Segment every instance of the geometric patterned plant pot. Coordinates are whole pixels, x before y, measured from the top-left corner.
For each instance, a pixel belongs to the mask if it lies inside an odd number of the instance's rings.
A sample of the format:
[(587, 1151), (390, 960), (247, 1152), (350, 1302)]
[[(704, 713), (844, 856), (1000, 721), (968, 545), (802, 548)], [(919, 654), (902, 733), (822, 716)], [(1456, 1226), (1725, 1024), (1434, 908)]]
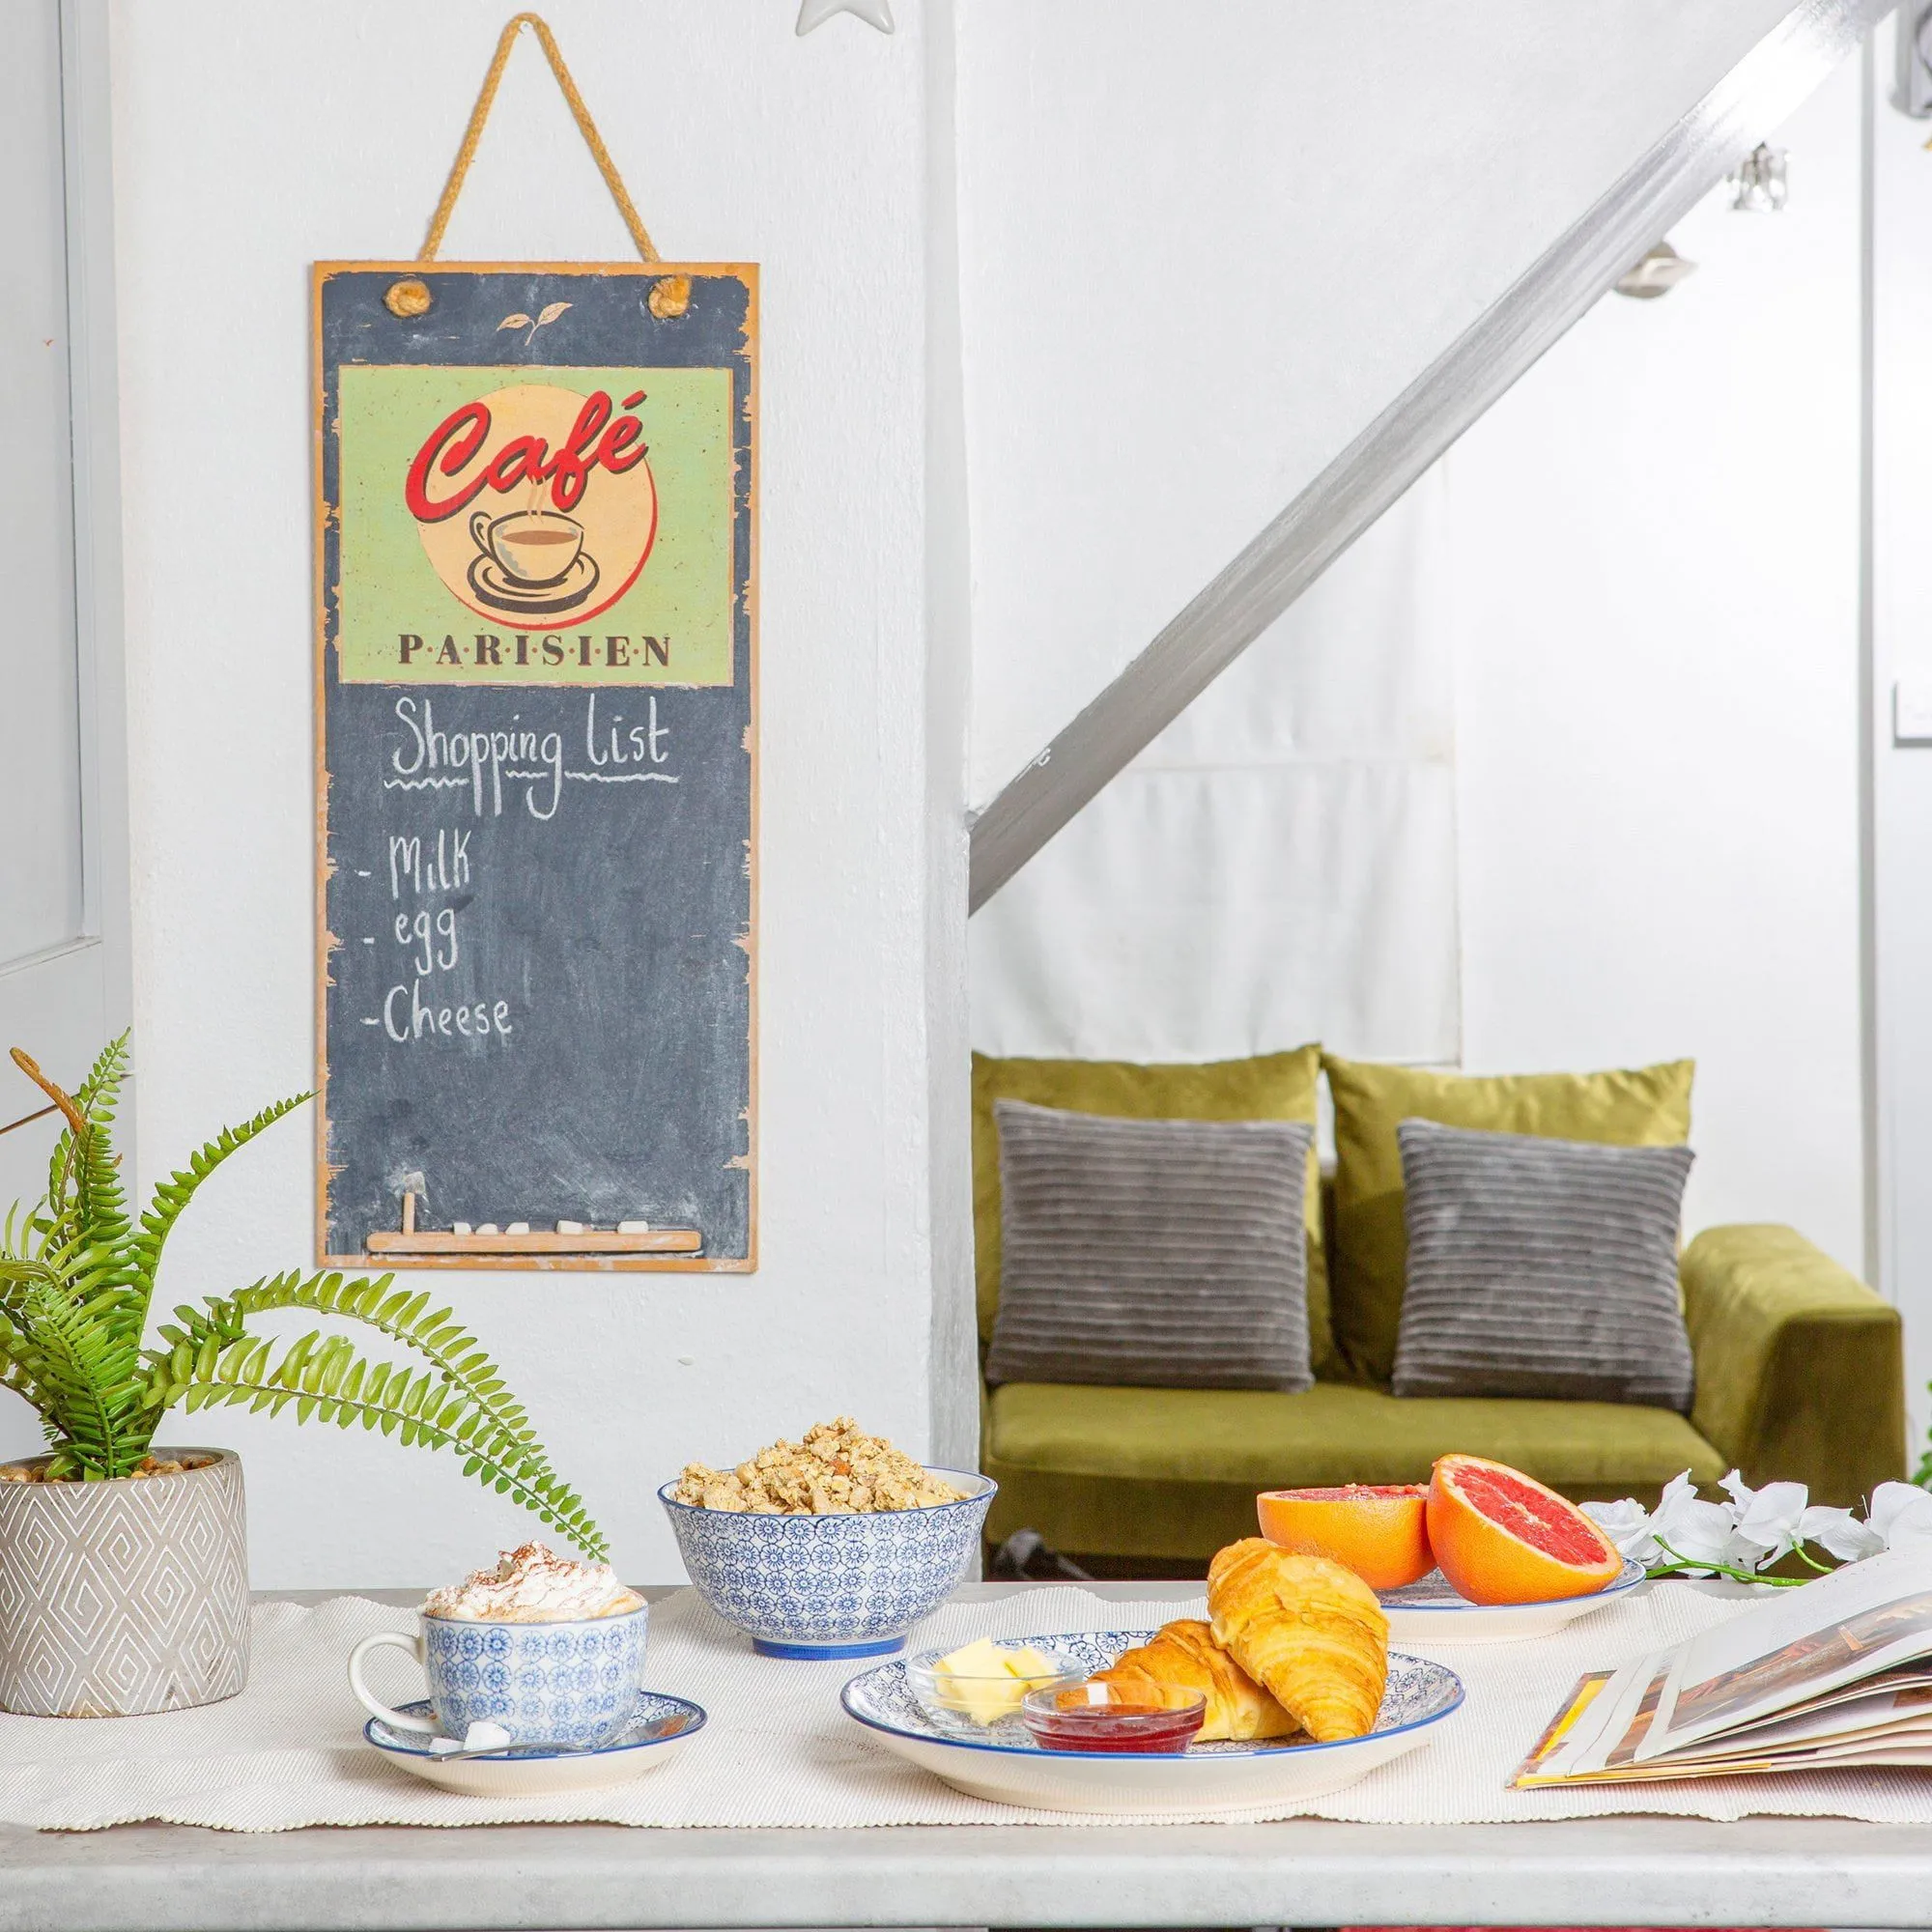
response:
[(173, 1474), (93, 1482), (0, 1482), (0, 1711), (38, 1716), (100, 1717), (141, 1715), (215, 1702), (239, 1694), (248, 1677), (249, 1627), (245, 1513), (241, 1460), (233, 1452), (171, 1447), (154, 1452), (170, 1458), (212, 1457), (206, 1465)]

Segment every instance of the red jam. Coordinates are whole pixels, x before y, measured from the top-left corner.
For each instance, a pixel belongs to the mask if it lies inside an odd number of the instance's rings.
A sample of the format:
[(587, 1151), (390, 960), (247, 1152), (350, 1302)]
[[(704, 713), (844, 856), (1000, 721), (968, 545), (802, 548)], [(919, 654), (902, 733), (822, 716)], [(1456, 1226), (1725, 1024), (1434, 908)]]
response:
[(1181, 1752), (1204, 1725), (1205, 1713), (1198, 1703), (1192, 1709), (1167, 1710), (1153, 1705), (1080, 1704), (1057, 1711), (1027, 1710), (1024, 1720), (1041, 1747), (1046, 1749), (1092, 1752)]

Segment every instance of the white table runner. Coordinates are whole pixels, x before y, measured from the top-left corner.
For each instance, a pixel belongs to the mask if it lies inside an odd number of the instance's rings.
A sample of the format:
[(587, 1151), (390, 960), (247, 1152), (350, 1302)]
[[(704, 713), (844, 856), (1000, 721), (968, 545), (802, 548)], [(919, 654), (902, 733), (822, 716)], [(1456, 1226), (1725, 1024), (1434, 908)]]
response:
[[(838, 1707), (838, 1687), (865, 1665), (763, 1660), (687, 1591), (653, 1608), (646, 1677), (652, 1686), (696, 1698), (710, 1714), (706, 1731), (661, 1769), (615, 1790), (497, 1801), (440, 1792), (387, 1763), (360, 1740), (363, 1714), (347, 1688), (343, 1662), (354, 1642), (376, 1630), (413, 1628), (413, 1613), (349, 1597), (311, 1608), (272, 1604), (256, 1609), (251, 1682), (242, 1697), (204, 1709), (137, 1719), (65, 1721), (0, 1715), (0, 1821), (43, 1829), (91, 1829), (145, 1819), (256, 1833), (321, 1825), (427, 1825), (590, 1821), (651, 1827), (862, 1827), (914, 1824), (1120, 1824), (1133, 1821), (1015, 1809), (962, 1795), (878, 1748)], [(1662, 1787), (1509, 1791), (1507, 1781), (1578, 1675), (1681, 1640), (1736, 1613), (1743, 1604), (1666, 1585), (1645, 1589), (1545, 1640), (1522, 1644), (1430, 1647), (1466, 1681), (1469, 1704), (1435, 1743), (1323, 1799), (1241, 1815), (1252, 1822), (1295, 1815), (1378, 1823), (1477, 1823), (1652, 1812), (1724, 1820), (1760, 1812), (1932, 1825), (1932, 1776), (1909, 1771), (1831, 1773)], [(914, 1634), (911, 1647), (953, 1646), (980, 1634), (1014, 1635), (1090, 1629), (1145, 1628), (1203, 1610), (1199, 1597), (1157, 1603), (1107, 1603), (1081, 1589), (1057, 1587), (943, 1608)], [(408, 1660), (378, 1655), (370, 1670), (398, 1701), (423, 1693)]]

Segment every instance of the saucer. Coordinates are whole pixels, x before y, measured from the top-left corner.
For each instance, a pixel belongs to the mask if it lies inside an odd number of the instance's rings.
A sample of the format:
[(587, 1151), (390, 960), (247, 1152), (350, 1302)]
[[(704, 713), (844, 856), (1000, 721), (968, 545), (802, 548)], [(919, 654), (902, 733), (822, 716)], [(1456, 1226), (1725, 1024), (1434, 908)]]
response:
[[(457, 1758), (433, 1753), (429, 1735), (398, 1730), (378, 1718), (369, 1719), (362, 1728), (366, 1741), (391, 1762), (433, 1784), (461, 1794), (481, 1797), (522, 1797), (560, 1791), (602, 1788), (629, 1781), (664, 1763), (703, 1727), (707, 1715), (698, 1704), (669, 1694), (639, 1691), (635, 1717), (608, 1745), (578, 1750), (542, 1746), (519, 1746), (486, 1755)], [(425, 1699), (397, 1707), (406, 1716), (431, 1717), (433, 1705)]]
[(1599, 1591), (1576, 1597), (1525, 1604), (1474, 1605), (1456, 1592), (1437, 1569), (1414, 1584), (1378, 1594), (1388, 1621), (1391, 1640), (1416, 1644), (1517, 1641), (1545, 1635), (1623, 1597), (1645, 1578), (1644, 1566), (1627, 1560), (1619, 1576)]
[(492, 555), (482, 554), (473, 559), (468, 574), (469, 586), (479, 600), (509, 614), (534, 617), (564, 612), (585, 602), (598, 583), (600, 571), (590, 555), (581, 553), (570, 567), (555, 580), (541, 585), (528, 585), (508, 575)]
[[(1373, 1731), (1361, 1738), (1328, 1744), (1271, 1742), (1192, 1744), (1178, 1752), (1108, 1753), (1044, 1748), (1016, 1716), (968, 1733), (937, 1721), (921, 1703), (902, 1659), (851, 1678), (839, 1698), (846, 1715), (869, 1730), (877, 1744), (968, 1794), (1033, 1809), (1195, 1817), (1294, 1804), (1351, 1784), (1396, 1757), (1431, 1743), (1463, 1704), (1463, 1686), (1454, 1672), (1434, 1661), (1391, 1651), (1384, 1698)], [(1148, 1630), (1043, 1634), (1018, 1640), (1062, 1653), (1090, 1674), (1154, 1634)]]

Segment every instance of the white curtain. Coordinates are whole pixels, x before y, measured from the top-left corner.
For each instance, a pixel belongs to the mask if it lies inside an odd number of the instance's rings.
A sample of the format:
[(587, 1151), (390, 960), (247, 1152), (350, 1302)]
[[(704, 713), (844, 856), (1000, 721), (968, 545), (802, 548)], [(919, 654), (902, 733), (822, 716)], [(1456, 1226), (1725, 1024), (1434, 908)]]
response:
[(1452, 664), (1449, 614), (1440, 608), (1446, 487), (1439, 468), (1421, 480), (1238, 661), (971, 921), (973, 1043), (987, 1053), (1191, 1062), (1277, 1050), (1314, 1039), (1353, 1057), (1453, 1064), (1461, 1053)]

